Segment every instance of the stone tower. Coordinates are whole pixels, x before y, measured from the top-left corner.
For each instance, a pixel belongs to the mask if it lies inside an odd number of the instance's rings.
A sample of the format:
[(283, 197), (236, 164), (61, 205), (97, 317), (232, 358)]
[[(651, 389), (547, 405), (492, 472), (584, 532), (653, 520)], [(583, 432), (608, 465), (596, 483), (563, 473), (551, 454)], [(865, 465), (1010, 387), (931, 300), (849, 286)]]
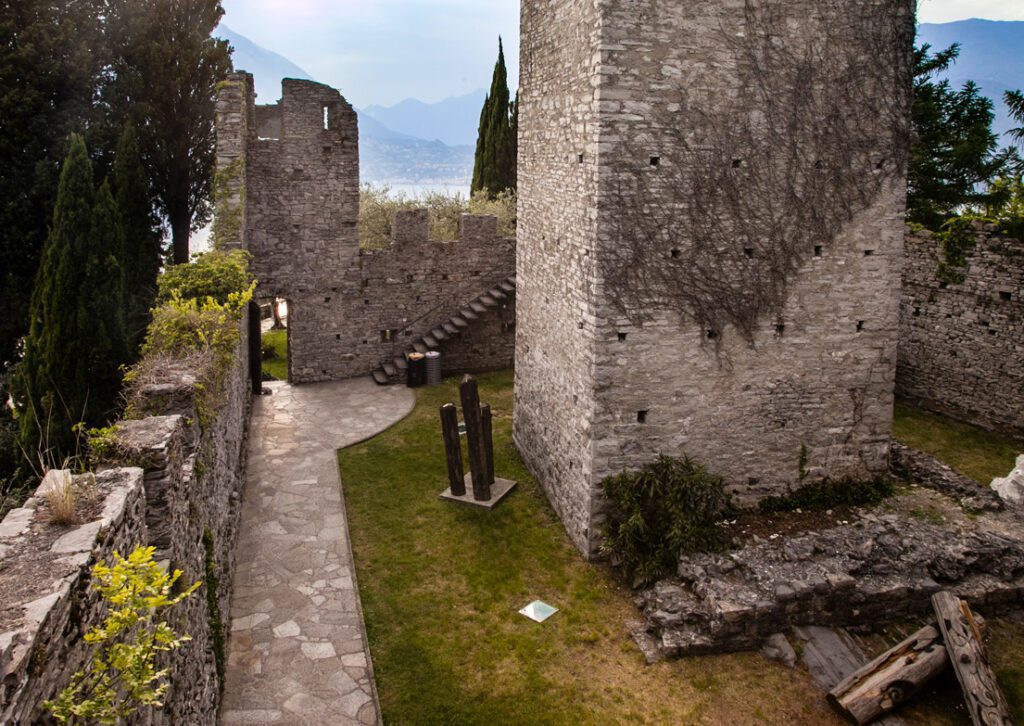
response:
[(601, 481), (606, 475), (642, 465), (660, 454), (690, 457), (726, 479), (737, 499), (746, 503), (804, 480), (827, 477), (866, 478), (886, 471), (891, 427), (905, 199), (913, 6), (909, 0), (522, 0), (515, 440), (580, 550), (595, 554), (602, 522)]

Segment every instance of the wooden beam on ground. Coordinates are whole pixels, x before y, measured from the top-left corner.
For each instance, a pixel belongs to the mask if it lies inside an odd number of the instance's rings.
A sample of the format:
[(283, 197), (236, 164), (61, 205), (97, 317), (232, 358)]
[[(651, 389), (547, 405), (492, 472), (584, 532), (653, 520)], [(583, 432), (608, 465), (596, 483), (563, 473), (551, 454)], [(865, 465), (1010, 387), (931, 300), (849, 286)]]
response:
[(1008, 706), (989, 664), (982, 638), (980, 625), (965, 601), (947, 590), (932, 595), (932, 603), (949, 657), (961, 686), (971, 719), (976, 726), (1002, 726), (1011, 724)]
[(827, 699), (836, 710), (853, 723), (868, 724), (905, 702), (949, 665), (942, 634), (937, 626), (929, 624), (845, 678), (828, 693)]

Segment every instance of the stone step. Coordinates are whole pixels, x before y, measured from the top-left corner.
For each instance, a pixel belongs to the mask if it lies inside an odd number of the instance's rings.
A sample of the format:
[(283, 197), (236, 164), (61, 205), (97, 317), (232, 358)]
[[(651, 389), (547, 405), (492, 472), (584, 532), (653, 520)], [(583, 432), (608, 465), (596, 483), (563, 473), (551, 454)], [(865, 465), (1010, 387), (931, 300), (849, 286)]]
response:
[(466, 320), (461, 317), (457, 316), (453, 316), (450, 320), (452, 325), (457, 328), (466, 328), (469, 324)]
[(428, 353), (429, 349), (422, 341), (418, 340), (412, 344), (413, 349), (417, 352), (423, 354)]
[(481, 314), (486, 313), (487, 309), (483, 304), (476, 302), (472, 302), (469, 307), (474, 313)]
[[(462, 309), (459, 313), (459, 316), (468, 321), (476, 320), (478, 316), (471, 307)], [(479, 306), (483, 312), (482, 306)]]
[(428, 348), (433, 349), (438, 347), (439, 343), (436, 339), (429, 335), (423, 337), (422, 341)]
[(500, 286), (501, 290), (507, 293), (511, 293), (515, 291), (516, 287), (514, 284), (506, 280), (501, 283)]
[(491, 288), (487, 293), (488, 295), (496, 300), (503, 300), (508, 297), (503, 291), (498, 288)]
[(391, 363), (384, 363), (382, 367), (386, 375), (390, 378), (394, 378), (397, 374), (397, 370), (395, 366)]
[(488, 294), (481, 294), (477, 299), (477, 301), (487, 307), (493, 307), (498, 305), (498, 301), (494, 298)]
[(372, 377), (377, 384), (382, 385), (389, 385), (391, 382), (389, 378), (383, 369), (377, 369), (372, 372)]
[(437, 340), (440, 341), (447, 339), (447, 333), (443, 329), (439, 327), (431, 330), (430, 335)]
[(400, 371), (404, 371), (408, 368), (408, 364), (407, 359), (403, 356), (397, 356), (393, 359), (393, 363), (396, 369)]
[(460, 332), (458, 327), (452, 322), (447, 322), (442, 325), (445, 332), (450, 336), (458, 335)]

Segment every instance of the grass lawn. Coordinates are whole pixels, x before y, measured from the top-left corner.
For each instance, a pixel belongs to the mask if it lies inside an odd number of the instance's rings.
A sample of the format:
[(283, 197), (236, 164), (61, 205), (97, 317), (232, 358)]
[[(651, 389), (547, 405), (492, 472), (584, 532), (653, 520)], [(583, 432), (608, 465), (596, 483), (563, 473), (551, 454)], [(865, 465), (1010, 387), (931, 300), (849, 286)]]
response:
[(898, 401), (896, 405), (893, 434), (897, 440), (919, 450), (932, 454), (957, 470), (987, 486), (993, 478), (1006, 476), (1013, 468), (1017, 456), (1024, 452), (1024, 443), (933, 413), (914, 407), (907, 403)]
[[(418, 406), (410, 416), (374, 439), (340, 452), (339, 458), (359, 582), (384, 718), (388, 724), (567, 724), (714, 723), (839, 724), (806, 674), (768, 662), (755, 653), (689, 659), (647, 666), (629, 636), (627, 622), (639, 616), (627, 591), (603, 568), (586, 564), (571, 544), (544, 496), (521, 463), (511, 441), (512, 375), (503, 373), (480, 376), (482, 400), (493, 406), (496, 474), (519, 481), (518, 489), (491, 514), (441, 502), (436, 495), (447, 487), (438, 415), (440, 404), (458, 400), (456, 381), (448, 380), (442, 387), (418, 390)], [(536, 624), (516, 612), (537, 597), (562, 609), (544, 624)]]
[(281, 329), (279, 330), (270, 330), (262, 334), (262, 347), (266, 349), (271, 346), (275, 352), (275, 356), (271, 358), (264, 357), (261, 368), (263, 372), (280, 380), (287, 380), (288, 374), (287, 345), (287, 330)]
[[(689, 658), (647, 666), (629, 636), (629, 621), (639, 617), (629, 592), (605, 566), (585, 564), (570, 542), (542, 492), (524, 468), (511, 442), (512, 373), (481, 375), (481, 399), (493, 406), (496, 474), (519, 481), (519, 488), (491, 514), (438, 501), (437, 496), (447, 485), (437, 411), (442, 403), (458, 400), (457, 381), (448, 379), (442, 387), (417, 389), (418, 405), (409, 417), (375, 438), (338, 453), (362, 602), (385, 724), (400, 724), (842, 724), (804, 669), (789, 670), (754, 653)], [(990, 654), (1017, 717), (1021, 716), (1024, 626), (992, 619)], [(902, 713), (909, 723), (969, 724), (955, 679), (949, 676)], [(533, 623), (516, 611), (537, 597), (562, 609), (544, 624)], [(914, 411), (901, 410), (900, 425), (913, 429)]]

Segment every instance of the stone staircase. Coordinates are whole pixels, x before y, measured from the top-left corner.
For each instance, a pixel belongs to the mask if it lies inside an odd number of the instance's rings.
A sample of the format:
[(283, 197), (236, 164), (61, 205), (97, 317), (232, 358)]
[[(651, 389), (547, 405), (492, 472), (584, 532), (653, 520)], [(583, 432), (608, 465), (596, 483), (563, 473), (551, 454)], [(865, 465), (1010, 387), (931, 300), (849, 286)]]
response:
[(381, 385), (403, 383), (408, 365), (406, 356), (412, 352), (424, 353), (439, 349), (444, 341), (459, 336), (470, 327), (479, 316), (500, 305), (516, 290), (516, 279), (514, 275), (507, 278), (496, 286), (480, 294), (465, 306), (435, 327), (427, 334), (414, 340), (404, 352), (385, 362), (371, 373), (375, 382)]

